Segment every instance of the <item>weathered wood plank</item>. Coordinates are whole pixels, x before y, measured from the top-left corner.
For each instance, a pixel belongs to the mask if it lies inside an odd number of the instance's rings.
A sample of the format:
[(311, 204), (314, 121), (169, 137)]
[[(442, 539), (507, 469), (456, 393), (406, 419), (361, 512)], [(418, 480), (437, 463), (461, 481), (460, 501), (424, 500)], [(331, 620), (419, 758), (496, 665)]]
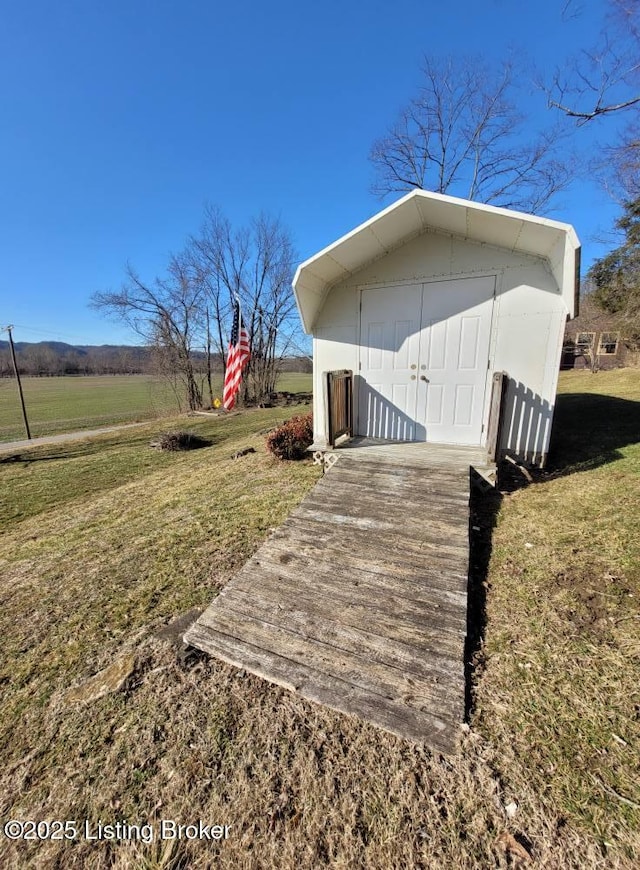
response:
[[(288, 614), (273, 611), (259, 599), (257, 609), (246, 597), (243, 605), (241, 591), (233, 589), (225, 601), (224, 613), (236, 623), (235, 635), (250, 640), (256, 636), (251, 633), (251, 620), (257, 618), (276, 625), (309, 641), (329, 645), (339, 651), (352, 654), (357, 659), (359, 671), (369, 672), (371, 663), (378, 663), (394, 668), (409, 678), (415, 675), (439, 685), (438, 692), (444, 695), (453, 691), (453, 697), (460, 699), (455, 680), (450, 679), (463, 674), (462, 646), (456, 653), (448, 654), (443, 650), (419, 657), (413, 645), (387, 639), (370, 631), (327, 621), (302, 609)], [(214, 628), (221, 625), (216, 612), (212, 611), (201, 620), (202, 624), (207, 624)], [(273, 650), (273, 643), (268, 647)]]
[(417, 547), (405, 548), (398, 552), (392, 550), (387, 540), (371, 540), (368, 536), (351, 534), (348, 540), (339, 534), (339, 529), (328, 530), (321, 522), (290, 518), (276, 530), (265, 544), (271, 550), (282, 550), (290, 555), (297, 553), (312, 559), (326, 558), (327, 563), (332, 564), (336, 570), (343, 566), (354, 566), (370, 572), (401, 578), (423, 578), (424, 584), (466, 594), (467, 586), (467, 560), (453, 559), (425, 546), (423, 541), (419, 541)]
[(253, 577), (260, 577), (262, 566), (288, 577), (303, 588), (307, 586), (333, 594), (334, 588), (342, 589), (350, 596), (368, 596), (379, 601), (383, 609), (403, 601), (406, 606), (425, 605), (447, 612), (466, 614), (466, 594), (467, 578), (461, 577), (462, 583), (452, 582), (445, 572), (435, 573), (426, 569), (422, 571), (408, 567), (403, 571), (394, 571), (392, 566), (380, 561), (373, 562), (351, 552), (348, 558), (336, 557), (339, 567), (332, 564), (330, 559), (320, 560), (321, 555), (330, 556), (317, 541), (315, 548), (307, 547), (299, 540), (294, 537), (288, 541), (270, 540), (247, 564), (248, 573)]
[(417, 742), (426, 741), (435, 748), (445, 753), (452, 752), (455, 738), (450, 722), (439, 717), (436, 711), (415, 711), (408, 707), (400, 708), (382, 695), (360, 689), (339, 678), (333, 678), (306, 665), (301, 666), (283, 657), (265, 651), (247, 642), (240, 642), (219, 632), (196, 623), (189, 632), (189, 642), (237, 667), (245, 668), (268, 680), (300, 694), (307, 699), (326, 706), (343, 713), (354, 715), (369, 721), (390, 732)]
[(416, 474), (413, 470), (402, 477), (393, 472), (393, 468), (389, 468), (384, 473), (380, 470), (375, 471), (369, 470), (365, 471), (361, 466), (348, 463), (338, 463), (324, 475), (318, 483), (319, 488), (334, 488), (336, 483), (351, 488), (380, 488), (386, 490), (394, 497), (402, 490), (404, 498), (409, 492), (418, 499), (436, 493), (463, 501), (468, 500), (468, 477), (460, 478), (455, 477), (441, 478), (428, 471), (425, 476)]
[(381, 491), (369, 485), (350, 489), (341, 484), (337, 486), (316, 487), (303, 501), (304, 505), (314, 504), (340, 507), (355, 516), (363, 516), (367, 514), (373, 517), (380, 515), (412, 521), (417, 528), (424, 528), (424, 520), (425, 516), (443, 523), (450, 523), (458, 526), (466, 531), (466, 524), (464, 520), (467, 505), (449, 501), (435, 493), (417, 498), (403, 497), (401, 502), (396, 494)]
[(390, 449), (370, 448), (349, 450), (348, 445), (334, 451), (339, 459), (352, 462), (363, 463), (379, 462), (388, 465), (397, 465), (407, 468), (431, 469), (438, 470), (442, 469), (444, 473), (461, 473), (469, 470), (471, 463), (465, 460), (455, 451), (443, 451), (438, 458), (434, 456), (407, 450), (400, 455), (396, 455)]
[[(383, 553), (402, 555), (406, 558), (411, 558), (415, 555), (428, 556), (435, 564), (448, 565), (454, 570), (459, 569), (466, 570), (466, 561), (468, 557), (468, 546), (461, 544), (450, 544), (439, 534), (434, 534), (430, 524), (425, 522), (424, 537), (420, 537), (419, 530), (414, 530), (414, 536), (410, 534), (412, 529), (402, 531), (396, 527), (389, 529), (384, 527), (382, 522), (361, 520), (344, 521), (343, 515), (326, 513), (299, 507), (291, 513), (290, 522), (299, 521), (306, 523), (316, 532), (332, 536), (332, 547), (345, 549), (358, 547), (362, 553), (370, 553), (373, 559), (378, 551)], [(343, 533), (348, 528), (348, 537)]]
[[(441, 643), (441, 638), (432, 636), (432, 649), (426, 641), (420, 645), (428, 655), (416, 656), (416, 645), (376, 632), (373, 624), (349, 624), (348, 619), (336, 621), (331, 614), (321, 613), (306, 606), (307, 601), (304, 597), (296, 604), (290, 604), (287, 608), (274, 606), (273, 599), (263, 594), (248, 593), (234, 586), (222, 591), (225, 612), (231, 610), (250, 618), (255, 616), (299, 634), (306, 638), (313, 638), (359, 656), (361, 668), (363, 662), (375, 661), (398, 669), (406, 674), (414, 674), (436, 682), (445, 676), (462, 672), (464, 640), (461, 636), (451, 637), (448, 647)], [(201, 621), (215, 627), (219, 608), (211, 608)]]
[(336, 464), (325, 473), (325, 479), (343, 477), (348, 478), (357, 475), (363, 480), (370, 478), (391, 484), (391, 478), (415, 487), (421, 487), (426, 491), (452, 485), (461, 495), (469, 478), (469, 472), (461, 473), (447, 469), (425, 467), (414, 467), (408, 468), (402, 464), (362, 461), (354, 462), (340, 458)]
[(432, 537), (452, 532), (466, 544), (468, 540), (468, 531), (463, 519), (467, 514), (467, 510), (444, 511), (430, 510), (429, 505), (425, 505), (417, 512), (406, 511), (404, 505), (397, 505), (393, 507), (387, 503), (370, 501), (361, 505), (351, 504), (337, 495), (324, 492), (308, 497), (291, 513), (308, 514), (310, 511), (347, 518), (347, 524), (363, 528), (377, 528), (416, 535), (422, 537), (426, 532)]
[[(270, 600), (273, 610), (287, 613), (295, 611), (295, 595), (307, 612), (332, 621), (335, 625), (365, 630), (389, 641), (399, 641), (413, 646), (415, 650), (425, 653), (436, 653), (441, 650), (444, 655), (457, 655), (464, 644), (465, 626), (454, 622), (444, 614), (440, 619), (431, 615), (420, 615), (405, 608), (401, 616), (377, 609), (374, 602), (349, 601), (348, 596), (335, 592), (330, 596), (324, 595), (321, 588), (315, 595), (307, 589), (296, 589), (292, 580), (274, 572), (263, 569), (259, 586), (247, 572), (242, 572), (230, 589), (237, 589), (255, 596), (257, 602), (261, 597)], [(222, 607), (223, 598), (218, 596), (216, 607)]]
[[(212, 629), (237, 638), (247, 640), (261, 649), (285, 657), (299, 665), (305, 665), (347, 682), (351, 685), (383, 696), (399, 705), (422, 711), (438, 704), (438, 715), (448, 718), (461, 712), (459, 696), (454, 692), (446, 692), (451, 682), (441, 673), (424, 678), (414, 671), (409, 674), (403, 669), (385, 664), (371, 658), (364, 668), (361, 653), (347, 649), (343, 638), (323, 630), (319, 623), (311, 627), (309, 635), (250, 611), (250, 607), (243, 607), (236, 596), (230, 595), (225, 605), (209, 624)], [(451, 674), (458, 677), (463, 665), (451, 661)], [(308, 616), (307, 622), (314, 622)]]
[[(367, 510), (360, 511), (342, 503), (338, 500), (329, 501), (323, 500), (306, 500), (297, 507), (291, 515), (317, 520), (326, 524), (334, 524), (359, 530), (396, 534), (401, 527), (403, 538), (413, 537), (416, 541), (422, 539), (425, 533), (425, 519), (405, 516), (400, 512), (385, 511), (384, 506), (379, 504), (377, 515)], [(429, 535), (439, 548), (449, 550), (453, 547), (457, 550), (465, 552), (468, 548), (468, 533), (466, 528), (448, 516), (444, 519), (435, 513), (428, 513)]]
[(385, 458), (377, 456), (357, 456), (353, 453), (344, 456), (337, 453), (337, 461), (327, 473), (333, 473), (356, 469), (361, 473), (367, 473), (380, 475), (396, 473), (400, 479), (408, 479), (413, 478), (424, 481), (425, 485), (429, 485), (430, 480), (447, 479), (463, 480), (469, 476), (469, 466), (437, 465), (422, 462), (412, 463), (408, 461), (400, 460), (396, 457)]
[(327, 474), (317, 483), (318, 492), (331, 491), (344, 493), (345, 497), (351, 499), (368, 494), (373, 497), (393, 504), (401, 493), (404, 502), (421, 508), (432, 503), (445, 510), (467, 509), (469, 500), (468, 483), (464, 486), (448, 485), (424, 487), (411, 481), (398, 485), (391, 484), (392, 476), (377, 477), (364, 477), (350, 472), (337, 474), (332, 472)]
[(453, 625), (459, 631), (466, 631), (466, 608), (463, 603), (465, 596), (459, 593), (454, 596), (447, 596), (446, 590), (419, 585), (411, 580), (400, 582), (386, 575), (369, 572), (354, 568), (342, 568), (337, 570), (325, 562), (319, 562), (296, 555), (290, 558), (288, 553), (264, 547), (246, 565), (242, 573), (249, 588), (262, 589), (262, 578), (265, 574), (277, 586), (280, 582), (293, 594), (295, 590), (308, 591), (317, 598), (372, 608), (381, 613), (412, 614), (415, 618), (440, 625), (444, 623), (446, 630)]

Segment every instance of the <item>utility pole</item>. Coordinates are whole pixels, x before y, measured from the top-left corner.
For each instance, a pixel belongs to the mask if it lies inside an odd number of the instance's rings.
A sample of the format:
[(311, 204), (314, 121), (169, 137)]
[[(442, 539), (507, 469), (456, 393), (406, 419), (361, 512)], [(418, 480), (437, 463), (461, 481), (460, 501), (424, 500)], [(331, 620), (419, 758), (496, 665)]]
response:
[(24, 399), (20, 377), (16, 359), (15, 350), (11, 331), (13, 326), (9, 325), (5, 328), (8, 333), (12, 360), (15, 374), (17, 380), (22, 410), (23, 418), (27, 436), (27, 439), (31, 440), (31, 436), (28, 421)]

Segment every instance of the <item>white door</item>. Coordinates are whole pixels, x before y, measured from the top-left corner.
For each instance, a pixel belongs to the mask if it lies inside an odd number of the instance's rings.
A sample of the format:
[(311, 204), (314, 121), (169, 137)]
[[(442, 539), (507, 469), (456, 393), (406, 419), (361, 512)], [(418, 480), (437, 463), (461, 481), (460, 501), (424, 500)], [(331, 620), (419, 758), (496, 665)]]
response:
[(495, 278), (462, 279), (425, 284), (423, 291), (420, 350), (420, 379), (418, 383), (416, 419), (425, 426), (427, 441), (463, 445), (480, 445), (482, 440), (482, 427), (487, 376)]
[(396, 440), (410, 440), (478, 446), (482, 440), (482, 427), (495, 277), (461, 279), (363, 291), (361, 311), (361, 355), (359, 377), (359, 434)]
[(417, 391), (422, 298), (422, 284), (363, 291), (362, 296), (361, 319), (361, 364), (358, 387), (359, 433), (367, 436), (397, 440), (423, 440), (416, 424)]

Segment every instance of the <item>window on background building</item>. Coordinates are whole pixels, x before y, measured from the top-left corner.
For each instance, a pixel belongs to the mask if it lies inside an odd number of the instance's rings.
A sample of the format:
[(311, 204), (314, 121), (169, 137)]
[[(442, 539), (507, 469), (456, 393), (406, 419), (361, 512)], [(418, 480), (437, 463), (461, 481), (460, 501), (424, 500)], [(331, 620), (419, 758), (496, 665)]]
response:
[(598, 351), (598, 355), (614, 355), (617, 351), (619, 339), (619, 333), (609, 333), (603, 332), (600, 336)]
[(579, 352), (592, 352), (595, 341), (595, 332), (578, 332), (576, 338), (576, 350)]

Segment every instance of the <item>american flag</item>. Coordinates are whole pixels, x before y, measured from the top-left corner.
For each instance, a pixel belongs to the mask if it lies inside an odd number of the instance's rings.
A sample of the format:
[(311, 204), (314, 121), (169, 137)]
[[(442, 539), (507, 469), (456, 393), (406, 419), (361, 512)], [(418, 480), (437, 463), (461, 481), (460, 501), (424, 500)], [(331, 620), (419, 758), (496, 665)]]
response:
[(228, 350), (223, 393), (223, 407), (227, 410), (231, 410), (235, 404), (236, 397), (239, 391), (243, 370), (249, 360), (250, 354), (248, 334), (242, 323), (239, 301), (237, 299), (234, 304), (234, 313), (232, 330)]

